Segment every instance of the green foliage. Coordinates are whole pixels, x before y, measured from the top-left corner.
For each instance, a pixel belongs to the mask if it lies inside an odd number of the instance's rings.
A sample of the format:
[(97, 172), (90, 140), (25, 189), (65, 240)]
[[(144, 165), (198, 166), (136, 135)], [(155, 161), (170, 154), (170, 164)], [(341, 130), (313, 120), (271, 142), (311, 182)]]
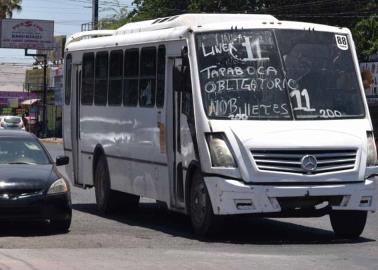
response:
[(130, 14), (130, 19), (136, 21), (169, 16), (191, 12), (222, 13), (262, 13), (271, 14), (282, 20), (310, 21), (311, 22), (348, 27), (353, 27), (359, 19), (376, 13), (377, 7), (377, 0), (295, 0), (198, 0), (134, 0), (135, 9)]
[(186, 13), (199, 13), (203, 12), (210, 13), (241, 13), (254, 12), (260, 9), (265, 1), (259, 0), (134, 0), (133, 4), (137, 7), (130, 14), (133, 21), (143, 20), (176, 15)]
[(21, 8), (22, 0), (0, 0), (0, 19), (4, 19), (8, 17), (8, 18), (12, 18), (13, 14), (13, 11), (21, 11), (22, 7)]
[(371, 55), (378, 52), (378, 16), (370, 16), (368, 19), (364, 19), (357, 23), (353, 30), (353, 34), (360, 60), (366, 60)]
[(99, 28), (102, 29), (116, 29), (122, 26), (130, 21), (129, 16), (129, 11), (127, 6), (123, 5), (122, 4), (120, 0), (108, 0), (108, 6), (105, 7), (101, 9), (102, 12), (106, 12), (109, 13), (109, 11), (112, 15), (104, 18), (99, 21)]

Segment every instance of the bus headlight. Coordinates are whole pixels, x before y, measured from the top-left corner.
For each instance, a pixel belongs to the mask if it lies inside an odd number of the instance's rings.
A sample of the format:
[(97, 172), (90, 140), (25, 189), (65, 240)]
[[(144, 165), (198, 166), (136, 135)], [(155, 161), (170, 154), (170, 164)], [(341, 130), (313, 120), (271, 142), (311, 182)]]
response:
[(55, 194), (68, 192), (68, 187), (66, 183), (63, 178), (59, 178), (61, 179), (56, 180), (50, 187), (47, 193), (49, 195)]
[(233, 155), (230, 150), (229, 145), (225, 136), (223, 133), (215, 133), (207, 135), (207, 139), (213, 168), (214, 167), (236, 167), (235, 159), (234, 159)]
[(366, 166), (375, 166), (377, 163), (377, 155), (375, 142), (373, 132), (371, 131), (367, 131), (367, 162)]

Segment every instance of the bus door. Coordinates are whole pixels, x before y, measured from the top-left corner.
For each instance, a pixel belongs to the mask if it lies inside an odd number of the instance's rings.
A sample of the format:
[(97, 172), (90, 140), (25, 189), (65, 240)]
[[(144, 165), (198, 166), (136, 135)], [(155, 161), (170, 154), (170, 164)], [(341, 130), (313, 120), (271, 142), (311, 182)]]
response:
[(168, 104), (167, 109), (168, 119), (167, 124), (168, 122), (167, 135), (169, 133), (173, 135), (166, 138), (173, 138), (167, 144), (170, 178), (174, 181), (170, 181), (171, 205), (178, 209), (184, 209), (185, 207), (183, 180), (184, 176), (182, 162), (181, 126), (182, 96), (182, 89), (183, 85), (182, 80), (182, 58), (180, 57), (175, 58), (171, 57), (170, 59), (168, 68), (169, 80), (172, 91), (168, 91)]
[(80, 143), (80, 112), (81, 80), (82, 68), (81, 64), (74, 64), (73, 67), (73, 79), (74, 91), (72, 91), (72, 95), (71, 118), (71, 134), (72, 148), (73, 168), (74, 184), (77, 186), (82, 186), (81, 167), (81, 155), (80, 150), (81, 152)]

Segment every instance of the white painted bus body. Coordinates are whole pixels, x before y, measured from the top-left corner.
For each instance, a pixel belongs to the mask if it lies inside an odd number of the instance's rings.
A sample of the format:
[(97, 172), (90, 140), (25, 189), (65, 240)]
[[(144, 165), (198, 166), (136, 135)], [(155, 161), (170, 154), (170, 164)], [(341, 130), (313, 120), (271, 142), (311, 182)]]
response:
[[(195, 15), (187, 14), (159, 24), (151, 21), (126, 25), (111, 36), (86, 39), (68, 44), (65, 54), (71, 54), (73, 66), (81, 70), (83, 53), (117, 49), (139, 48), (162, 45), (166, 47), (165, 91), (164, 108), (152, 108), (81, 105), (78, 112), (74, 112), (75, 100), (79, 100), (74, 67), (72, 71), (71, 93), (71, 103), (64, 106), (64, 142), (65, 154), (70, 156), (70, 178), (77, 185), (91, 188), (94, 184), (94, 161), (97, 147), (102, 147), (107, 160), (112, 189), (158, 200), (166, 203), (169, 209), (187, 213), (188, 192), (191, 170), (194, 165), (201, 170), (211, 201), (214, 214), (219, 215), (250, 214), (273, 214), (282, 212), (279, 198), (331, 197), (336, 196), (343, 197), (338, 205), (333, 205), (331, 209), (375, 211), (375, 175), (378, 171), (376, 166), (367, 167), (367, 132), (373, 131), (360, 77), (358, 77), (365, 114), (363, 118), (355, 119), (265, 121), (261, 120), (210, 120), (204, 110), (195, 45), (195, 34), (228, 29), (290, 29), (329, 32), (347, 35), (350, 44), (356, 71), (360, 71), (349, 29), (304, 23), (279, 21), (270, 16), (242, 15)], [(319, 150), (355, 149), (356, 155), (353, 168), (316, 174), (303, 174), (259, 169), (252, 150)], [(174, 110), (176, 103), (172, 80), (172, 70), (176, 59), (181, 58), (181, 50), (185, 45), (188, 49), (195, 129), (189, 126), (187, 116)], [(218, 132), (225, 134), (237, 165), (233, 168), (213, 167), (206, 135)], [(176, 164), (181, 161), (183, 177), (181, 195), (177, 192)], [(180, 154), (177, 153), (175, 123), (180, 120)], [(76, 138), (74, 123), (76, 116), (78, 121)], [(77, 137), (77, 150), (73, 149)]]

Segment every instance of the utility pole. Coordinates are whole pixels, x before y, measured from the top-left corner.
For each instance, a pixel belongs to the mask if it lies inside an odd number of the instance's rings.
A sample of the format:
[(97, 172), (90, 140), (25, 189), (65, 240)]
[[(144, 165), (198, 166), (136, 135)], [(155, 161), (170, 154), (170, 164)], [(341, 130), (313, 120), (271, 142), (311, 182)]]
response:
[(47, 54), (37, 54), (39, 53), (34, 54), (28, 53), (28, 49), (25, 49), (25, 56), (42, 57), (43, 57), (44, 61), (43, 62), (43, 72), (44, 76), (43, 91), (43, 107), (42, 122), (43, 128), (42, 133), (42, 137), (46, 137), (47, 135), (47, 89)]
[(98, 30), (98, 21), (99, 5), (99, 0), (92, 0), (92, 24), (93, 30)]

